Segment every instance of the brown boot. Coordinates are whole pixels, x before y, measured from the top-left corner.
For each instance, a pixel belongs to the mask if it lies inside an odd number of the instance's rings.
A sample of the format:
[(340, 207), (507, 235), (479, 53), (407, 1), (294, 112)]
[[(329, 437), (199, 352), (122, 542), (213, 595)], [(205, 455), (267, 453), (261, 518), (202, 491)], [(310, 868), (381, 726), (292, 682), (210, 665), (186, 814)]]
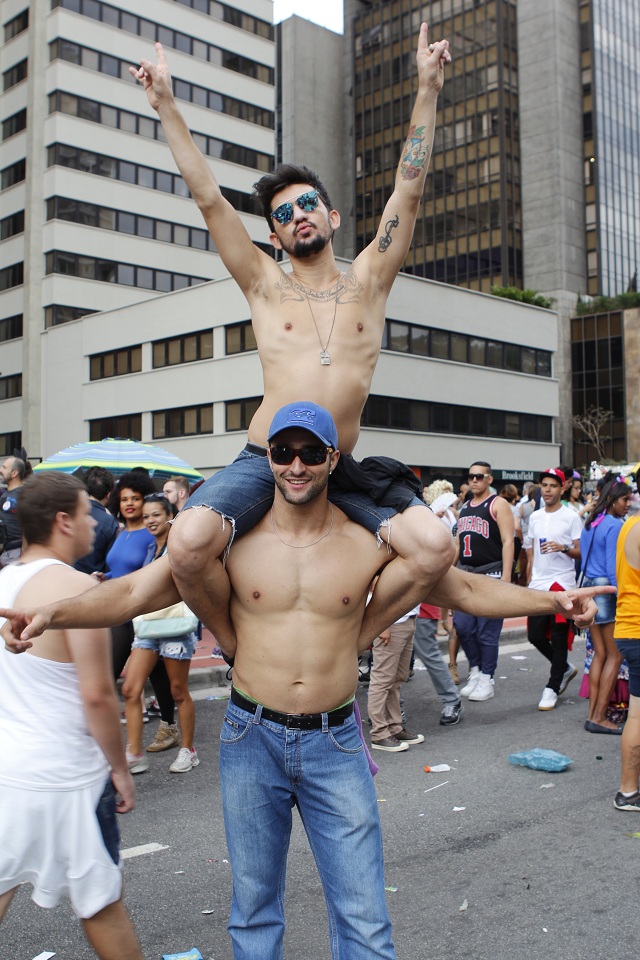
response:
[(169, 725), (167, 722), (161, 720), (154, 740), (147, 748), (147, 752), (159, 752), (169, 749), (178, 745), (179, 741), (178, 729), (176, 724)]

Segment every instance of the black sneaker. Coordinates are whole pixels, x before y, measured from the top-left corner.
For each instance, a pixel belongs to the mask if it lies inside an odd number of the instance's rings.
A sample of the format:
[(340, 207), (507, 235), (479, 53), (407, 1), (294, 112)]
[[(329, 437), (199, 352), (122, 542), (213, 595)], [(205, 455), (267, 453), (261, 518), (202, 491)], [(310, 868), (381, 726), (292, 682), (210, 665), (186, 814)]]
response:
[(630, 796), (626, 796), (621, 792), (617, 793), (614, 800), (614, 806), (617, 810), (626, 811), (633, 811), (640, 812), (640, 791), (637, 791)]
[(440, 725), (453, 725), (458, 723), (461, 717), (463, 706), (461, 700), (456, 704), (446, 704), (443, 709), (439, 721)]

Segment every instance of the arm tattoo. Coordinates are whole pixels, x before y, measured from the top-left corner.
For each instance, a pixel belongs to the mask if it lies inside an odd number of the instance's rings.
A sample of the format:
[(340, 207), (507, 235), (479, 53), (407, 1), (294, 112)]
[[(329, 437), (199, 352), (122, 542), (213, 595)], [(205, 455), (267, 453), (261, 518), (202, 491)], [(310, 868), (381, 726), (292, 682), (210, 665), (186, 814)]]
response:
[(378, 251), (384, 254), (392, 242), (391, 230), (399, 225), (399, 218), (396, 213), (396, 216), (385, 224), (385, 234), (379, 238)]
[(430, 151), (429, 145), (425, 143), (425, 127), (413, 125), (410, 129), (401, 157), (401, 178), (405, 180), (412, 180), (419, 177), (428, 160)]

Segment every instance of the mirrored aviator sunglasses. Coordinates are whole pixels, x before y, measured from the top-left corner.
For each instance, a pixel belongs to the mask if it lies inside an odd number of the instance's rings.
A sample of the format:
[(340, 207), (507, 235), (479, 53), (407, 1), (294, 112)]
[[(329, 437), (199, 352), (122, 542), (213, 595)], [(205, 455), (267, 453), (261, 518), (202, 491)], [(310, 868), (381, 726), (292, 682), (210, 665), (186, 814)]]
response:
[(297, 456), (305, 466), (319, 466), (325, 462), (328, 454), (332, 448), (323, 446), (313, 445), (297, 448), (286, 445), (272, 445), (270, 448), (271, 459), (274, 464), (279, 465), (290, 465)]
[(287, 201), (281, 204), (271, 213), (271, 217), (281, 225), (285, 225), (292, 221), (294, 215), (293, 204), (297, 204), (300, 209), (306, 212), (310, 212), (318, 208), (319, 198), (317, 190), (313, 190), (300, 195), (290, 201)]

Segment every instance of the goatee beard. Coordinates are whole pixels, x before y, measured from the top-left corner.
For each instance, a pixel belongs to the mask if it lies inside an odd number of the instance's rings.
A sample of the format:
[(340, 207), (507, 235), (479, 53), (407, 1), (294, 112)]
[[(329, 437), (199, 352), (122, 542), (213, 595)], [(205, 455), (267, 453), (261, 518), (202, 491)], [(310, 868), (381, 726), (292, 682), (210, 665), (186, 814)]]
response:
[(323, 251), (327, 245), (333, 239), (333, 230), (329, 236), (324, 236), (320, 233), (316, 233), (311, 240), (295, 240), (290, 255), (300, 259), (314, 255)]

